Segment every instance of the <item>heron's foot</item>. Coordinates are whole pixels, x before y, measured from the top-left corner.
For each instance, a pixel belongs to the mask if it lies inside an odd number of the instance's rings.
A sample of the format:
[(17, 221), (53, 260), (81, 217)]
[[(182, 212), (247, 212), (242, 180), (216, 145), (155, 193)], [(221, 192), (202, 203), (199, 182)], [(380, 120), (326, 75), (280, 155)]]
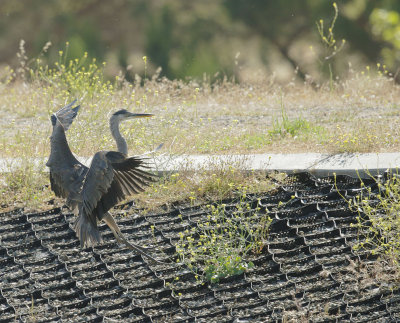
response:
[(129, 242), (124, 238), (121, 239), (123, 239), (123, 243), (130, 249), (135, 251), (149, 259), (158, 264), (167, 264), (164, 262), (162, 262), (149, 255), (146, 251), (143, 250), (144, 248), (137, 245)]
[[(129, 243), (125, 238), (122, 233), (121, 231), (115, 231), (111, 228), (112, 233), (113, 233), (116, 240), (118, 244), (124, 244)], [(154, 249), (154, 247), (143, 247), (136, 244), (133, 245), (138, 249), (142, 250), (144, 252)]]
[(116, 234), (114, 234), (115, 237), (118, 244), (121, 244), (125, 242)]
[(137, 245), (138, 244), (133, 244), (135, 247), (145, 252), (148, 251), (154, 250), (156, 248), (154, 247), (145, 247)]

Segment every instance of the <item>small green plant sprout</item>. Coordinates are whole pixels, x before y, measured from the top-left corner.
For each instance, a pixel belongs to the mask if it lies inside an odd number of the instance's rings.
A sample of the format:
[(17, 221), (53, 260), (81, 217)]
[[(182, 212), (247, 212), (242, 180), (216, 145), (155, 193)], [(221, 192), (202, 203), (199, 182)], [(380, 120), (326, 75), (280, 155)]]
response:
[(270, 136), (275, 137), (277, 136), (282, 137), (289, 136), (294, 137), (298, 135), (303, 132), (308, 132), (312, 127), (310, 123), (306, 120), (300, 117), (290, 120), (284, 108), (281, 108), (281, 118), (274, 118), (272, 121), (272, 129), (268, 131)]
[(359, 237), (358, 242), (352, 247), (356, 250), (366, 250), (370, 252), (385, 257), (398, 267), (400, 263), (400, 177), (398, 173), (388, 173), (386, 181), (379, 177), (375, 178), (377, 189), (362, 185), (359, 195), (348, 201), (350, 209), (358, 212), (357, 223), (353, 225), (359, 229)]
[(147, 74), (147, 56), (143, 56), (142, 58), (144, 63), (144, 82), (146, 82)]
[(229, 211), (227, 205), (223, 204), (209, 205), (206, 206), (207, 214), (207, 220), (198, 222), (196, 227), (180, 233), (180, 238), (176, 246), (179, 259), (200, 279), (214, 283), (218, 283), (220, 279), (231, 276), (240, 274), (253, 267), (253, 263), (247, 260), (247, 255), (251, 252), (258, 252), (262, 249), (266, 239), (271, 219), (265, 212), (261, 212), (259, 208), (252, 209), (249, 203), (243, 197), (247, 194), (244, 192), (241, 199), (235, 205), (229, 205)]
[(192, 205), (193, 207), (196, 199), (195, 192), (191, 191), (189, 197), (191, 207)]
[(35, 305), (33, 295), (31, 295), (31, 306), (29, 308), (30, 315), (29, 316), (30, 322), (35, 322), (37, 321), (37, 317), (38, 311), (35, 307)]
[(335, 39), (334, 30), (335, 24), (338, 17), (339, 13), (338, 7), (336, 2), (334, 2), (333, 7), (335, 12), (331, 23), (327, 30), (325, 29), (324, 25), (324, 21), (325, 20), (321, 19), (316, 23), (318, 31), (320, 37), (325, 50), (323, 57), (318, 59), (322, 67), (326, 63), (324, 62), (328, 62), (329, 75), (330, 79), (330, 90), (333, 91), (333, 78), (334, 80), (331, 62), (334, 57), (343, 49), (346, 42), (344, 38), (339, 45), (336, 38)]
[(268, 131), (269, 136), (271, 136), (274, 140), (277, 136), (282, 138), (288, 136), (293, 138), (297, 136), (304, 135), (308, 133), (315, 133), (322, 132), (323, 129), (320, 127), (313, 126), (310, 122), (301, 117), (299, 117), (292, 119), (289, 118), (286, 111), (283, 100), (283, 95), (281, 95), (280, 102), (281, 114), (280, 118), (276, 117), (272, 119), (272, 129)]

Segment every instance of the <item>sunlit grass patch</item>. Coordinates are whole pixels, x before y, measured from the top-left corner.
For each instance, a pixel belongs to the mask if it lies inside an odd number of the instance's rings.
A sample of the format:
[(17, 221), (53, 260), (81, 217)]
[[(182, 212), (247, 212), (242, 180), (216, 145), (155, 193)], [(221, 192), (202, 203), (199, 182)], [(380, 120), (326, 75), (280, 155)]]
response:
[(338, 125), (336, 128), (338, 132), (334, 135), (331, 135), (330, 142), (336, 148), (336, 152), (341, 153), (372, 152), (370, 151), (380, 152), (382, 147), (395, 147), (399, 144), (398, 129), (389, 129), (376, 129), (380, 126), (375, 126), (373, 122), (365, 123), (360, 122), (358, 125), (350, 129), (345, 129)]
[(164, 176), (156, 183), (155, 183), (144, 192), (135, 197), (139, 206), (152, 210), (162, 207), (167, 207), (176, 202), (185, 203), (192, 205), (197, 205), (206, 203), (210, 201), (220, 201), (229, 198), (237, 197), (245, 187), (247, 192), (255, 194), (269, 191), (275, 187), (271, 180), (266, 176), (266, 172), (258, 171), (246, 171), (244, 168), (245, 158), (234, 157), (226, 162), (219, 161), (210, 157), (208, 164), (195, 170), (190, 169), (190, 165), (182, 165), (180, 170)]
[(0, 211), (6, 211), (22, 207), (28, 210), (46, 209), (54, 206), (54, 196), (50, 189), (48, 173), (41, 172), (32, 165), (24, 164), (12, 172), (0, 173)]
[[(0, 143), (5, 156), (15, 156), (12, 149), (7, 149), (7, 144), (21, 144), (20, 137), (21, 132), (32, 133), (31, 129), (35, 129), (34, 137), (36, 145), (23, 147), (34, 155), (46, 156), (49, 150), (48, 137), (50, 130), (49, 115), (66, 103), (76, 98), (83, 107), (67, 135), (74, 152), (88, 157), (99, 149), (108, 149), (114, 146), (108, 130), (108, 119), (111, 112), (121, 108), (142, 112), (152, 112), (156, 114), (155, 118), (141, 122), (123, 123), (122, 128), (132, 152), (148, 150), (163, 141), (172, 153), (209, 153), (278, 152), (282, 151), (297, 152), (299, 140), (303, 141), (302, 147), (314, 147), (317, 142), (319, 151), (330, 152), (350, 150), (369, 151), (376, 148), (367, 142), (349, 147), (325, 139), (335, 137), (337, 132), (335, 123), (340, 121), (341, 127), (355, 130), (359, 114), (375, 105), (381, 110), (380, 119), (375, 120), (378, 127), (369, 129), (367, 134), (385, 139), (383, 125), (390, 129), (394, 128), (394, 117), (399, 114), (392, 106), (397, 99), (396, 88), (386, 86), (387, 80), (382, 77), (369, 80), (377, 85), (374, 90), (370, 86), (360, 89), (359, 84), (346, 81), (351, 86), (342, 91), (339, 86), (334, 93), (324, 89), (316, 90), (306, 85), (295, 85), (285, 88), (270, 83), (254, 86), (235, 84), (228, 81), (211, 86), (194, 82), (171, 81), (155, 77), (142, 82), (131, 84), (120, 78), (113, 81), (103, 80), (102, 67), (93, 62), (87, 66), (79, 60), (64, 63), (60, 62), (57, 68), (31, 67), (31, 81), (22, 82), (17, 78), (10, 83), (7, 78), (0, 88), (1, 103), (4, 126)], [(396, 141), (383, 141), (381, 149), (392, 150)], [(356, 75), (362, 84), (363, 79)]]

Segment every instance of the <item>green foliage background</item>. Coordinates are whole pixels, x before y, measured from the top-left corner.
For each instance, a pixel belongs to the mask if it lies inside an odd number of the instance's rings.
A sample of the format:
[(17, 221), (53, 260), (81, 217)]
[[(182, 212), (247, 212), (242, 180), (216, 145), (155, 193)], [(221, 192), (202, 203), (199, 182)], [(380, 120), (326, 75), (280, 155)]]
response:
[[(297, 75), (304, 80), (309, 74), (314, 78), (330, 77), (323, 63), (324, 55), (323, 46), (315, 24), (322, 19), (328, 26), (334, 14), (333, 1), (323, 0), (204, 0), (198, 1), (172, 0), (2, 0), (0, 4), (0, 64), (18, 65), (16, 54), (21, 38), (26, 41), (27, 57), (36, 57), (49, 40), (52, 45), (43, 57), (51, 62), (56, 62), (59, 50), (65, 49), (65, 42), (69, 42), (68, 58), (80, 58), (87, 52), (99, 61), (107, 61), (106, 73), (111, 76), (121, 71), (132, 81), (135, 74), (145, 74), (142, 56), (148, 56), (148, 73), (154, 72), (158, 66), (162, 68), (161, 75), (172, 79), (189, 77), (203, 79), (205, 73), (210, 78), (235, 76), (236, 80), (247, 80), (260, 71), (271, 74), (279, 69), (279, 76), (284, 78), (282, 71), (292, 71), (297, 68)], [(341, 75), (348, 70), (348, 64), (364, 66), (379, 63), (395, 76), (400, 60), (400, 0), (342, 0), (337, 2), (339, 13), (334, 32), (337, 40), (347, 39), (344, 54), (337, 55), (331, 63), (334, 75)], [(287, 80), (293, 76), (287, 73)]]

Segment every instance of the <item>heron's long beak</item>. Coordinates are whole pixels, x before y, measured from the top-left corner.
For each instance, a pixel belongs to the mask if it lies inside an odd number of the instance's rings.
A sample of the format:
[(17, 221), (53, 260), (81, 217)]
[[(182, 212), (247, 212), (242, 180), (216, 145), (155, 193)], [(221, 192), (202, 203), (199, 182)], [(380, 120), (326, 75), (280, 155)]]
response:
[(146, 113), (130, 113), (129, 118), (145, 118), (154, 116), (154, 114)]

